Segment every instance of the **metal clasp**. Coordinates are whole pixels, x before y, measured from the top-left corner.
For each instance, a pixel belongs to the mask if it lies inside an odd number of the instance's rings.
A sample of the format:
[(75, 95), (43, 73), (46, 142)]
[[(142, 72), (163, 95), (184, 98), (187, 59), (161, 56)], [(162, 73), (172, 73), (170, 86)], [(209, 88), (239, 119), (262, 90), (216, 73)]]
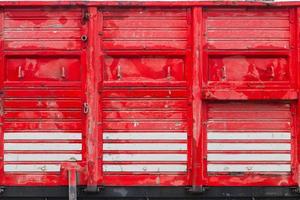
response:
[(84, 102), (86, 103), (83, 103), (83, 110), (84, 114), (87, 114), (89, 111), (89, 107), (88, 103)]
[(18, 69), (18, 78), (21, 79), (24, 77), (24, 71), (22, 70), (22, 66), (19, 66)]
[(117, 78), (119, 81), (122, 77), (121, 72), (121, 67), (122, 66), (118, 65), (117, 70)]
[(64, 80), (66, 78), (65, 69), (65, 67), (62, 67), (61, 70), (61, 76)]
[(167, 69), (167, 79), (170, 80), (171, 78), (171, 66), (168, 66)]
[(222, 66), (221, 73), (222, 78), (221, 76), (223, 82), (224, 81), (228, 78), (227, 77), (226, 66), (224, 66), (226, 65)]

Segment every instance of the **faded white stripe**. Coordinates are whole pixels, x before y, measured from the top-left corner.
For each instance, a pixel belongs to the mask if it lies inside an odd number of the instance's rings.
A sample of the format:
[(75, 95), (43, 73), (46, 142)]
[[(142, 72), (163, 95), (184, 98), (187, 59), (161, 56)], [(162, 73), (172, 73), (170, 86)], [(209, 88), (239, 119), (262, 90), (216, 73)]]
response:
[(107, 132), (103, 133), (103, 139), (110, 140), (186, 140), (187, 138), (187, 133), (185, 132)]
[(9, 165), (4, 165), (4, 171), (7, 172), (59, 172), (60, 170), (60, 165), (56, 164), (35, 164), (31, 165), (19, 164), (14, 165), (12, 164), (7, 164)]
[(106, 172), (185, 172), (187, 168), (186, 169), (186, 165), (171, 164), (163, 165), (164, 164), (157, 165), (153, 164), (149, 164), (139, 165), (135, 164), (133, 165), (103, 165), (103, 170)]
[(291, 158), (290, 154), (208, 154), (208, 160), (211, 161), (290, 161), (291, 159)]
[(244, 165), (238, 164), (231, 164), (233, 165), (227, 164), (208, 164), (208, 169), (206, 169), (210, 172), (288, 172), (291, 170), (291, 166), (288, 164), (242, 164)]
[(4, 161), (74, 161), (81, 160), (82, 158), (81, 154), (5, 154), (4, 157)]
[(291, 149), (291, 145), (290, 144), (282, 143), (208, 143), (208, 150), (216, 150), (220, 151), (227, 150), (289, 150)]
[(60, 150), (81, 150), (82, 148), (82, 144), (68, 143), (5, 143), (4, 146), (4, 150), (47, 150), (51, 151)]
[(4, 139), (7, 140), (80, 140), (82, 139), (82, 135), (81, 133), (63, 132), (5, 132), (4, 135)]
[(187, 161), (187, 155), (185, 154), (104, 154), (103, 160), (106, 161)]
[(187, 150), (187, 144), (181, 143), (156, 143), (158, 144), (152, 143), (153, 144), (145, 143), (104, 143), (103, 145), (103, 149), (106, 150), (151, 150), (155, 151), (160, 150)]
[(274, 140), (291, 139), (291, 134), (288, 132), (208, 132), (208, 139), (230, 140), (249, 140), (253, 139), (262, 140), (269, 140), (267, 139)]

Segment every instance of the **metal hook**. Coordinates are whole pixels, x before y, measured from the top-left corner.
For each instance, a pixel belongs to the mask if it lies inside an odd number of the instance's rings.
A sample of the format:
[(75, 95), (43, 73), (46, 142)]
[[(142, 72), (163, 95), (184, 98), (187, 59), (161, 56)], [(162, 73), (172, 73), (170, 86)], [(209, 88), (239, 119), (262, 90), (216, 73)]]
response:
[(221, 71), (222, 75), (221, 73), (222, 78), (221, 76), (223, 82), (224, 81), (228, 78), (227, 77), (226, 66), (225, 65), (223, 66), (222, 67)]
[(65, 69), (65, 67), (62, 67), (61, 70), (61, 76), (64, 80), (66, 78)]
[(168, 66), (167, 69), (167, 79), (169, 79), (170, 81), (171, 77), (171, 66)]
[(117, 78), (119, 81), (122, 77), (121, 72), (121, 67), (122, 66), (118, 65), (117, 70)]
[(19, 66), (18, 69), (18, 78), (21, 79), (24, 77), (24, 73), (22, 69), (22, 66)]

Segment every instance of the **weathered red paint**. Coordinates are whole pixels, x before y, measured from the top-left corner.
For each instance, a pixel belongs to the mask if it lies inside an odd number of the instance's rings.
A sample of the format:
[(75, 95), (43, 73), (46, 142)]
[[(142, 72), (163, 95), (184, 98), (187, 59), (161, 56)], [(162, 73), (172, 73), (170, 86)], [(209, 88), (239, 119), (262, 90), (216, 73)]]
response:
[[(39, 185), (68, 185), (68, 170), (76, 168), (79, 173), (79, 184), (93, 187), (97, 185), (138, 186), (143, 185), (172, 186), (287, 186), (299, 184), (299, 97), (298, 92), (300, 84), (298, 76), (299, 56), (299, 3), (279, 3), (217, 1), (171, 2), (129, 2), (107, 1), (98, 2), (66, 1), (40, 2), (0, 2), (1, 60), (0, 86), (1, 90), (1, 112), (0, 185), (34, 186)], [(207, 173), (208, 141), (207, 134), (209, 130), (220, 131), (239, 130), (243, 131), (260, 130), (291, 131), (292, 137), (291, 148), (291, 172), (274, 174), (252, 173)], [(181, 172), (105, 172), (103, 166), (112, 162), (103, 160), (103, 155), (120, 153), (114, 150), (103, 150), (104, 143), (119, 143), (132, 141), (113, 141), (103, 138), (103, 132), (170, 132), (187, 132), (188, 140), (178, 142), (187, 145), (187, 150), (165, 151), (171, 154), (187, 154), (188, 160), (179, 162), (165, 161), (164, 164), (186, 164), (188, 170)], [(82, 132), (82, 160), (73, 163), (61, 162), (61, 172), (24, 173), (4, 172), (4, 165), (15, 162), (4, 161), (4, 154), (17, 152), (4, 150), (4, 132), (30, 131), (46, 132)], [(123, 150), (122, 153), (141, 153), (158, 154), (153, 151), (133, 151)], [(137, 143), (164, 143), (161, 139), (149, 141), (141, 140)], [(118, 162), (127, 165), (140, 164), (133, 161)], [(284, 104), (289, 106), (285, 111), (280, 110)], [(21, 139), (14, 143), (25, 143)], [(177, 143), (169, 139), (168, 144)], [(79, 142), (70, 140), (70, 144)], [(41, 152), (46, 155), (51, 153)]]

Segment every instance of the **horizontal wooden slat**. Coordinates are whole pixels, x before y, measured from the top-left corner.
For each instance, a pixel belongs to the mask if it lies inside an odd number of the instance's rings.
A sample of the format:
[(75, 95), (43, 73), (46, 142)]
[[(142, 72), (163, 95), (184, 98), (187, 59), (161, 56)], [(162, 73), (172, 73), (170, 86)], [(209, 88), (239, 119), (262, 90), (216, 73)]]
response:
[(163, 165), (164, 164), (158, 165), (151, 164), (137, 165), (138, 164), (132, 165), (110, 165), (105, 164), (103, 167), (104, 172), (185, 172), (186, 170), (186, 165), (167, 164)]
[(60, 170), (60, 165), (58, 164), (5, 164), (4, 167), (4, 172), (59, 172)]
[(4, 116), (7, 119), (81, 119), (82, 115), (81, 111), (57, 111), (7, 111)]
[(163, 40), (149, 41), (133, 40), (127, 41), (129, 40), (123, 40), (103, 41), (103, 48), (108, 49), (114, 50), (125, 49), (157, 49), (161, 50), (172, 49), (185, 49), (187, 46), (187, 42), (182, 40), (174, 41), (171, 38), (170, 40), (162, 39)]
[(66, 100), (52, 99), (4, 99), (3, 104), (6, 110), (27, 109), (70, 109), (68, 108), (76, 109), (81, 108), (82, 105), (81, 100), (70, 100), (64, 99)]
[(53, 131), (69, 130), (80, 131), (82, 128), (82, 123), (80, 122), (25, 122), (27, 123), (21, 122), (6, 122), (3, 126), (4, 129), (8, 131), (8, 130), (15, 131), (34, 130), (55, 130)]
[(19, 154), (14, 153), (16, 154), (9, 153), (11, 154), (6, 153), (8, 154), (4, 154), (4, 161), (20, 161), (18, 162), (25, 161), (78, 161), (82, 159), (82, 158), (81, 154), (23, 154), (19, 153)]
[(135, 120), (131, 122), (124, 122), (116, 121), (104, 122), (103, 125), (103, 129), (106, 130), (153, 130), (169, 130), (167, 131), (174, 130), (178, 130), (178, 131), (187, 129), (187, 124), (185, 121), (167, 122), (159, 122), (159, 120), (155, 121), (148, 121), (150, 122), (143, 121), (139, 121)]
[(247, 161), (251, 162), (258, 161), (291, 161), (291, 155), (289, 154), (223, 154), (215, 154), (209, 153), (208, 156), (208, 161), (231, 161), (229, 162), (236, 161)]
[(214, 150), (221, 151), (230, 150), (241, 151), (245, 151), (252, 150), (250, 151), (265, 150), (274, 151), (287, 150), (291, 150), (291, 145), (288, 143), (208, 143), (207, 148), (207, 149), (211, 151)]
[(278, 131), (289, 131), (291, 126), (290, 122), (286, 121), (272, 121), (268, 120), (264, 121), (263, 120), (257, 121), (244, 121), (239, 120), (235, 121), (214, 121), (210, 122), (207, 124), (207, 128), (212, 131), (234, 131), (232, 130), (239, 131), (273, 131), (271, 130)]
[[(20, 27), (26, 31), (27, 28), (39, 28), (39, 30), (56, 29), (54, 30), (60, 31), (66, 28), (80, 28), (82, 24), (80, 19), (68, 19), (62, 20), (57, 18), (57, 19), (51, 19), (46, 20), (42, 18), (38, 18), (26, 19), (28, 18), (8, 19), (4, 20), (4, 29), (12, 29), (17, 30), (19, 31), (15, 33), (21, 32), (20, 33), (24, 30), (20, 31)], [(27, 38), (27, 35), (23, 35), (22, 39), (23, 38)], [(13, 36), (7, 35), (8, 37), (13, 38)]]
[(55, 39), (72, 39), (79, 40), (81, 35), (79, 30), (55, 30), (57, 29), (51, 30), (42, 30), (44, 31), (38, 30), (33, 30), (35, 29), (31, 30), (17, 31), (12, 30), (6, 31), (3, 33), (3, 37), (6, 39), (20, 39), (24, 38), (24, 35), (26, 35), (26, 39), (44, 39), (51, 38), (52, 40)]
[(209, 19), (208, 19), (206, 24), (209, 30), (211, 28), (217, 29), (222, 28), (289, 28), (289, 26), (290, 24), (288, 19), (281, 20), (277, 20), (259, 19), (261, 20), (253, 19), (246, 19), (244, 20), (240, 18), (234, 18), (223, 20), (215, 20), (213, 18)]
[(103, 117), (106, 119), (184, 119), (187, 117), (187, 113), (185, 112), (164, 111), (106, 111), (104, 112), (103, 113)]
[(177, 39), (184, 39), (186, 38), (188, 33), (187, 32), (185, 29), (181, 30), (182, 29), (166, 30), (159, 30), (161, 29), (155, 30), (135, 30), (133, 34), (133, 30), (118, 28), (117, 30), (113, 29), (104, 31), (103, 37), (107, 38), (105, 39), (116, 38), (121, 39), (126, 39), (130, 38), (134, 36), (135, 39), (140, 39), (144, 38), (151, 39), (168, 39), (172, 38)]
[(7, 151), (49, 151), (71, 150), (81, 150), (82, 148), (82, 144), (80, 143), (38, 143), (4, 143), (4, 150)]
[(38, 40), (33, 40), (29, 42), (28, 40), (19, 40), (19, 41), (12, 39), (13, 40), (8, 40), (4, 41), (4, 48), (7, 49), (19, 49), (23, 50), (30, 49), (38, 49), (43, 50), (47, 49), (58, 50), (64, 49), (62, 50), (78, 50), (82, 48), (82, 41), (80, 40), (69, 40), (69, 41), (65, 39), (55, 40), (51, 40), (47, 39), (36, 41)]
[(38, 97), (45, 98), (50, 98), (60, 97), (67, 98), (77, 98), (79, 99), (82, 95), (81, 91), (79, 90), (52, 90), (48, 89), (40, 90), (30, 90), (26, 89), (28, 90), (6, 90), (5, 93), (6, 97), (12, 97), (27, 98), (31, 97), (30, 98)]
[(152, 101), (146, 100), (142, 100), (136, 99), (138, 100), (104, 100), (102, 101), (102, 105), (104, 110), (117, 110), (115, 109), (124, 110), (138, 109), (141, 110), (153, 110), (157, 109), (162, 110), (173, 110), (186, 109), (187, 107), (187, 100), (164, 100), (166, 99), (160, 100), (150, 100)]
[(164, 90), (140, 90), (142, 89), (128, 90), (120, 89), (118, 90), (104, 90), (102, 93), (103, 97), (106, 98), (186, 98), (187, 94), (187, 91), (183, 89), (181, 90), (176, 89)]
[(103, 161), (111, 161), (115, 162), (122, 161), (154, 161), (159, 162), (182, 161), (187, 161), (187, 155), (185, 154), (104, 154), (103, 157)]
[(80, 140), (82, 139), (82, 135), (81, 133), (73, 132), (5, 132), (4, 135), (4, 140), (34, 140), (32, 141), (39, 140)]
[(103, 16), (106, 17), (143, 17), (141, 18), (150, 17), (158, 17), (162, 18), (167, 17), (184, 17), (188, 14), (187, 13), (185, 8), (179, 8), (181, 9), (175, 8), (177, 9), (168, 8), (164, 8), (164, 10), (163, 10), (156, 8), (149, 8), (145, 9), (141, 8), (105, 8), (107, 9), (103, 10)]
[(103, 135), (103, 139), (106, 140), (186, 140), (187, 138), (187, 133), (185, 132), (104, 132)]
[(118, 150), (116, 151), (126, 150), (149, 151), (160, 151), (165, 150), (163, 151), (187, 150), (187, 144), (183, 143), (159, 143), (155, 144), (147, 143), (104, 143), (103, 146), (103, 150)]
[(238, 164), (232, 165), (234, 164), (208, 164), (208, 172), (288, 172), (291, 170), (291, 166), (288, 164), (246, 164), (242, 165)]
[(291, 134), (288, 132), (209, 132), (207, 133), (208, 137), (206, 137), (210, 140), (287, 140), (291, 139)]

